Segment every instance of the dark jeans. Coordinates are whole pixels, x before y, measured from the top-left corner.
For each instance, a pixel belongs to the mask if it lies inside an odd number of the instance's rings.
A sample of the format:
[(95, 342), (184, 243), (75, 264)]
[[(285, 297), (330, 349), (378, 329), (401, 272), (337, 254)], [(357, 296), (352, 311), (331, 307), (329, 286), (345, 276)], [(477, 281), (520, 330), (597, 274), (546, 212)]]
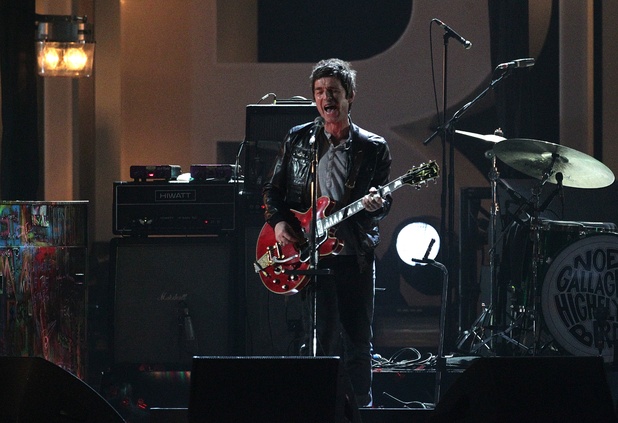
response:
[[(332, 275), (320, 276), (315, 287), (317, 310), (317, 355), (342, 356), (359, 406), (371, 404), (371, 392), (372, 374), (371, 369), (372, 339), (373, 335), (372, 328), (374, 309), (374, 259), (361, 270), (356, 256), (328, 256), (320, 261), (320, 268), (327, 268), (333, 271)], [(305, 292), (305, 327), (312, 329), (312, 294), (314, 288), (311, 284)], [(307, 331), (308, 345), (310, 351), (313, 344), (312, 332)]]

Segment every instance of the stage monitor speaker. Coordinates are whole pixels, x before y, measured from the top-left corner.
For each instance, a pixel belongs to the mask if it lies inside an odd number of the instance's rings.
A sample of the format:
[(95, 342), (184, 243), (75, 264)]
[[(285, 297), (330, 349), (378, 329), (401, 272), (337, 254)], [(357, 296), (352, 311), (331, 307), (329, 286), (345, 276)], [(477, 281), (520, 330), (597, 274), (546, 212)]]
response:
[(246, 106), (246, 129), (245, 138), (247, 142), (245, 155), (244, 178), (244, 190), (255, 195), (259, 196), (261, 188), (278, 152), (287, 132), (294, 126), (304, 123), (313, 121), (318, 115), (315, 105), (310, 103), (301, 104), (254, 104)]
[(431, 423), (456, 422), (544, 422), (601, 422), (608, 423), (617, 421), (602, 357), (562, 357), (503, 357), (479, 358), (454, 382), (439, 402), (431, 419)]
[(107, 401), (87, 385), (75, 376), (43, 358), (25, 357), (0, 357), (0, 421), (8, 423), (12, 422), (89, 423), (104, 423), (125, 422), (122, 418)]
[(233, 253), (234, 237), (214, 237), (152, 238), (113, 238), (111, 245), (111, 257), (110, 264), (115, 286), (113, 334), (115, 363), (131, 363), (180, 364), (180, 368), (190, 369), (192, 356), (208, 354), (224, 355), (232, 353), (235, 346), (237, 304)]
[(358, 409), (349, 382), (343, 371), (341, 361), (338, 357), (195, 357), (193, 361), (189, 407), (189, 422), (245, 423), (254, 422), (285, 423), (313, 423), (356, 422), (360, 421)]

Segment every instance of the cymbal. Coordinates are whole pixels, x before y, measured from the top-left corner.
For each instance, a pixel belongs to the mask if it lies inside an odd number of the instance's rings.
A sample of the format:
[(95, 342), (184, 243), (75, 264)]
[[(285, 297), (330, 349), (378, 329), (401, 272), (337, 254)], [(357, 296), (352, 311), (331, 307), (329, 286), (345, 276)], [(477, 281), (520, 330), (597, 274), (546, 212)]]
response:
[(467, 136), (485, 141), (491, 143), (497, 143), (506, 140), (506, 138), (497, 135), (491, 134), (484, 135), (460, 130), (455, 130), (455, 133)]
[(613, 172), (606, 166), (595, 158), (574, 149), (545, 141), (530, 139), (509, 139), (504, 142), (497, 143), (493, 148), (496, 156), (506, 164), (527, 175), (541, 180), (546, 172), (550, 172), (549, 182), (557, 185), (556, 174), (561, 172), (563, 176), (563, 185), (567, 187), (584, 188), (601, 188), (611, 185), (615, 179)]

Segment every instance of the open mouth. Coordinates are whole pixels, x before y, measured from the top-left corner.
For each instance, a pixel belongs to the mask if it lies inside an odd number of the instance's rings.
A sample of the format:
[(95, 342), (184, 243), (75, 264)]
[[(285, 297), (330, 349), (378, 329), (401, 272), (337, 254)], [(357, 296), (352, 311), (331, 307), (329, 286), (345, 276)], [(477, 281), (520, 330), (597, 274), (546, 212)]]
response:
[(337, 110), (337, 107), (334, 105), (328, 105), (324, 107), (324, 111), (327, 113), (331, 113)]

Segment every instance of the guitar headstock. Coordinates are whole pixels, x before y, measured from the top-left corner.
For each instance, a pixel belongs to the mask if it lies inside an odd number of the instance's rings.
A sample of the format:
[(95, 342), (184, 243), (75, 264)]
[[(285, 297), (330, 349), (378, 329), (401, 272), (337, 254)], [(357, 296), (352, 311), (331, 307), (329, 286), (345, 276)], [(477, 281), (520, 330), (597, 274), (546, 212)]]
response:
[(408, 184), (413, 186), (418, 187), (422, 184), (433, 180), (439, 177), (439, 166), (434, 160), (420, 165), (416, 167), (411, 168), (401, 179), (404, 184)]

